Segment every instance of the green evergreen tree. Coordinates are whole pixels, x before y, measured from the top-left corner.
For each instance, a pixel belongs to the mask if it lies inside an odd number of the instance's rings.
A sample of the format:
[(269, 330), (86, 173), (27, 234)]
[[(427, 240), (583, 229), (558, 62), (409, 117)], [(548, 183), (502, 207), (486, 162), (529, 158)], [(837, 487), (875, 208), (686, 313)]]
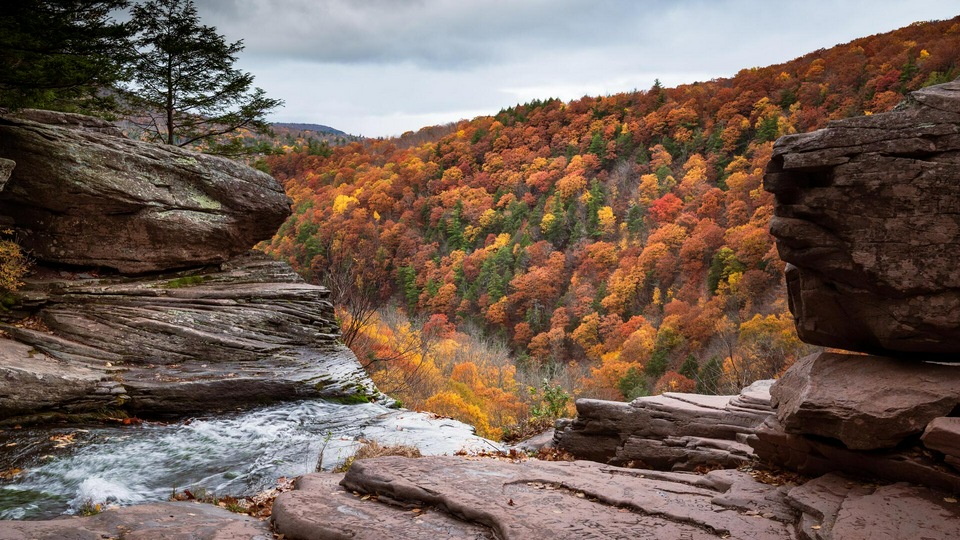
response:
[[(236, 56), (244, 47), (241, 40), (228, 44), (214, 27), (201, 25), (193, 0), (149, 0), (132, 8), (133, 28), (136, 32), (134, 42), (137, 49), (132, 85), (128, 93), (134, 119), (157, 142), (185, 146), (245, 128), (261, 132), (270, 131), (264, 115), (282, 104), (281, 100), (268, 98), (261, 88), (250, 89), (254, 78), (251, 74), (233, 68)], [(228, 149), (212, 147), (214, 153)]]
[(110, 92), (104, 92), (125, 78), (124, 64), (129, 50), (129, 28), (110, 17), (112, 11), (127, 7), (127, 0), (8, 0), (0, 3), (0, 107), (15, 109), (27, 107), (85, 112), (102, 111), (111, 107)]

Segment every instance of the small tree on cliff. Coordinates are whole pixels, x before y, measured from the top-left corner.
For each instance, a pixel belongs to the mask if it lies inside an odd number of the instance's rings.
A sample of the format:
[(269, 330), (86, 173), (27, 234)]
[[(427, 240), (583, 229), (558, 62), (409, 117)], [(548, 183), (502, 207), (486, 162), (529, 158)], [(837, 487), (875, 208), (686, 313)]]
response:
[(111, 12), (128, 7), (128, 0), (8, 0), (0, 3), (0, 107), (16, 109), (27, 107), (87, 112), (101, 110), (110, 106), (109, 94), (101, 91), (124, 79), (129, 28), (111, 17)]
[(268, 112), (282, 104), (281, 100), (267, 98), (261, 88), (250, 89), (254, 78), (251, 74), (233, 68), (236, 56), (244, 47), (241, 40), (229, 44), (213, 27), (201, 25), (193, 0), (149, 0), (132, 8), (132, 26), (135, 32), (134, 42), (137, 52), (133, 67), (133, 86), (128, 98), (135, 112), (133, 121), (148, 132), (153, 141), (185, 146), (244, 128), (265, 132), (268, 128), (264, 118)]

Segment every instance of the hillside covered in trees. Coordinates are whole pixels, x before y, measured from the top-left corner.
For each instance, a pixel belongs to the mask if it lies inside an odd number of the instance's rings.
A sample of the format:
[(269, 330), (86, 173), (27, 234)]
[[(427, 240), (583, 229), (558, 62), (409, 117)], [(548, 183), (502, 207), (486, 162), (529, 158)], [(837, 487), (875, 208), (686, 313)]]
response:
[(822, 128), (829, 120), (888, 111), (913, 90), (960, 76), (960, 20), (923, 23), (814, 52), (784, 64), (743, 70), (731, 78), (572, 101), (538, 100), (430, 132), (440, 135), (350, 143), (320, 152), (294, 152), (266, 158), (268, 166), (294, 200), (294, 214), (265, 249), (313, 281), (329, 285), (341, 306), (345, 337), (382, 386), (410, 405), (471, 421), (492, 436), (528, 417), (560, 413), (565, 392), (617, 400), (667, 390), (711, 392), (731, 391), (754, 380), (778, 375), (807, 349), (797, 340), (784, 296), (783, 267), (768, 231), (773, 199), (761, 186), (763, 171), (778, 136)]

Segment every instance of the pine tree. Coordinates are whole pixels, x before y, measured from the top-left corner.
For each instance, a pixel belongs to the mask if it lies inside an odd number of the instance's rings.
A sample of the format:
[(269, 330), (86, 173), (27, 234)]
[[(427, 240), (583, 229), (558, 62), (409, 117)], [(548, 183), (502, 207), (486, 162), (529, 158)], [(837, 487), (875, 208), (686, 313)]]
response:
[[(212, 139), (245, 127), (258, 131), (269, 131), (264, 118), (267, 113), (282, 104), (281, 100), (268, 98), (260, 87), (251, 90), (252, 74), (232, 68), (237, 56), (244, 48), (242, 41), (227, 43), (214, 27), (200, 24), (193, 0), (149, 0), (132, 8), (133, 28), (136, 32), (134, 42), (138, 52), (134, 64), (133, 87), (128, 89), (135, 122), (147, 131), (154, 141), (183, 146)], [(214, 147), (213, 151), (223, 153), (224, 147)]]
[(9, 0), (0, 3), (0, 107), (16, 109), (25, 107), (83, 111), (102, 110), (110, 106), (109, 93), (103, 92), (125, 77), (124, 66), (128, 49), (129, 28), (110, 17), (112, 11), (127, 7), (127, 0)]

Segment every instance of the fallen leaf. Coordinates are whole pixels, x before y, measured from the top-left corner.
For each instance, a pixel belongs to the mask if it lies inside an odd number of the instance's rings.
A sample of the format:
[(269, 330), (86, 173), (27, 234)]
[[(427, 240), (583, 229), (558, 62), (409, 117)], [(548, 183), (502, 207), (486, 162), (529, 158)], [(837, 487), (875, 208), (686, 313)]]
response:
[(948, 503), (957, 503), (957, 499), (952, 497), (945, 497), (943, 500)]
[(812, 524), (811, 529), (816, 530), (820, 530), (821, 528), (821, 526), (819, 525), (813, 525)]

